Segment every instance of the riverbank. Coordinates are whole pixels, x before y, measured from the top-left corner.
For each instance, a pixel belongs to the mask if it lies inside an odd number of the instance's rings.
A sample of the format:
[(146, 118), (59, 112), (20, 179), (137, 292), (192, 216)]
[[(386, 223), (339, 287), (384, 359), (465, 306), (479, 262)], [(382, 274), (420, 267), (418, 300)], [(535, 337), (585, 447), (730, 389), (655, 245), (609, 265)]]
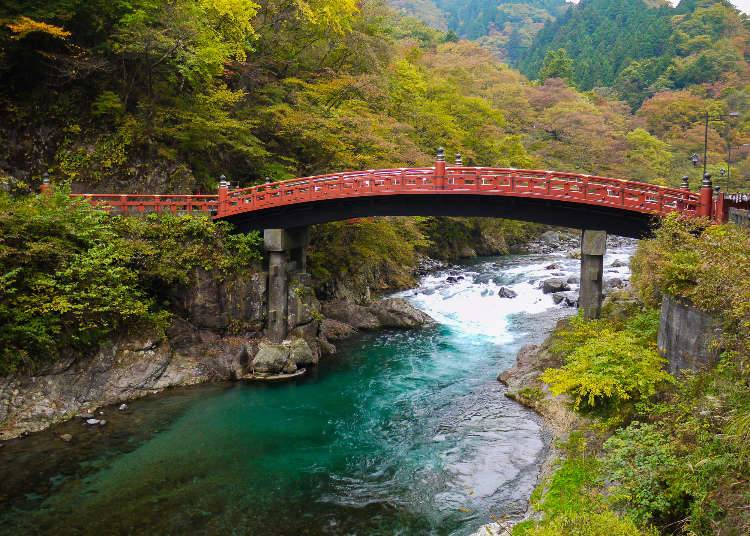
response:
[[(2, 465), (0, 470), (14, 473), (14, 488), (0, 484), (9, 508), (1, 523), (7, 530), (67, 526), (72, 530), (118, 532), (126, 527), (147, 526), (153, 531), (174, 532), (188, 520), (195, 534), (220, 532), (231, 526), (255, 533), (350, 532), (423, 534), (436, 531), (464, 536), (496, 515), (523, 516), (548, 439), (538, 416), (502, 395), (505, 389), (495, 381), (497, 368), (509, 368), (519, 347), (538, 338), (574, 309), (558, 304), (536, 284), (551, 274), (547, 268), (556, 258), (571, 269), (578, 262), (561, 252), (554, 257), (542, 254), (476, 260), (422, 277), (421, 285), (397, 295), (438, 321), (433, 327), (409, 331), (360, 331), (351, 338), (337, 342), (337, 353), (325, 358), (305, 376), (283, 383), (235, 383), (170, 390), (132, 403), (122, 413), (115, 407), (104, 408), (105, 427), (89, 427), (76, 418), (56, 429), (6, 444), (3, 460), (23, 459), (25, 467), (37, 466), (33, 454), (46, 456), (42, 480)], [(501, 298), (496, 292), (501, 286), (517, 290), (517, 298)], [(59, 437), (64, 433), (73, 436), (68, 443)], [(445, 281), (456, 270), (455, 283)], [(210, 510), (208, 519), (197, 513)]]

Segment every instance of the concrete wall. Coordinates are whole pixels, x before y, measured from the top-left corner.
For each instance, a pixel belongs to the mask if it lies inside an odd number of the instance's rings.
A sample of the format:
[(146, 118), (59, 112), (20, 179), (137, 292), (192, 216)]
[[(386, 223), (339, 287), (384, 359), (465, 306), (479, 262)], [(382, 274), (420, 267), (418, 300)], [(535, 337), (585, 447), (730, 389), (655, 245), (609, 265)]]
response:
[(742, 209), (730, 208), (728, 214), (728, 218), (730, 222), (747, 227), (750, 227), (750, 211)]
[(669, 360), (669, 372), (675, 374), (684, 369), (698, 370), (715, 363), (718, 358), (720, 350), (718, 344), (721, 333), (719, 322), (713, 317), (673, 297), (665, 295), (662, 302), (660, 326), (658, 336), (658, 348), (660, 353)]

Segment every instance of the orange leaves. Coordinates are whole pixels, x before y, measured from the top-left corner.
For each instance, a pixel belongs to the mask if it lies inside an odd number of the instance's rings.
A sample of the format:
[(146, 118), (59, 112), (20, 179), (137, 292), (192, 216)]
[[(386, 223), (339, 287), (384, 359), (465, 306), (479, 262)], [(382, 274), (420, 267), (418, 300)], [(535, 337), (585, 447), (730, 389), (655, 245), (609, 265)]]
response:
[(71, 36), (71, 32), (67, 31), (61, 27), (39, 21), (34, 20), (28, 17), (22, 17), (15, 22), (9, 23), (6, 25), (13, 34), (12, 39), (22, 39), (33, 33), (43, 33), (56, 38), (65, 39)]

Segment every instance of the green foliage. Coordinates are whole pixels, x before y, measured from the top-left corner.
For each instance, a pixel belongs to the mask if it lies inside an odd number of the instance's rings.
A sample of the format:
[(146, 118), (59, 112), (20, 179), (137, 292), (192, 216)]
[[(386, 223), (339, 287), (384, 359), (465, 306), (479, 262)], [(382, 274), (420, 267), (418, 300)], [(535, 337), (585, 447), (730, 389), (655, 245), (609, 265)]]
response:
[(671, 170), (672, 155), (668, 144), (660, 140), (640, 127), (626, 134), (628, 145), (628, 152), (626, 157), (629, 161), (630, 167), (634, 172), (631, 178), (651, 182), (668, 177)]
[[(323, 295), (333, 296), (338, 293), (340, 285), (356, 290), (372, 289), (401, 288), (413, 283), (413, 271), (417, 262), (417, 251), (427, 245), (427, 241), (416, 220), (403, 218), (362, 218), (313, 227), (312, 245), (309, 256), (312, 273), (316, 286)], [(367, 296), (354, 296), (358, 299), (363, 299)]]
[(215, 224), (204, 218), (153, 215), (146, 218), (114, 218), (82, 201), (71, 200), (63, 188), (53, 195), (15, 198), (0, 193), (0, 372), (0, 376), (20, 370), (31, 371), (62, 356), (89, 351), (106, 338), (127, 329), (148, 327), (159, 330), (165, 327), (169, 315), (164, 306), (175, 283), (188, 283), (195, 268), (221, 271), (242, 269), (259, 259), (259, 235), (230, 235), (228, 226)]
[(667, 3), (636, 0), (613, 2), (606, 0), (589, 0), (580, 4), (543, 28), (520, 62), (522, 70), (529, 75), (544, 79), (543, 68), (547, 55), (562, 48), (568, 51), (574, 63), (572, 80), (579, 88), (587, 90), (600, 86), (615, 87), (622, 98), (636, 108), (647, 98), (660, 90), (685, 88), (697, 84), (710, 84), (730, 80), (734, 83), (737, 75), (747, 77), (747, 63), (743, 56), (749, 34), (745, 16), (725, 1), (682, 2), (673, 9)]
[(750, 298), (750, 283), (747, 276), (750, 272), (750, 232), (746, 229), (731, 225), (710, 225), (705, 222), (683, 219), (673, 216), (663, 220), (653, 239), (643, 242), (632, 262), (634, 284), (644, 302), (654, 305), (659, 304), (664, 293), (689, 301), (701, 309), (719, 314), (724, 324), (724, 345), (737, 351), (743, 360), (749, 353), (750, 347), (746, 335), (750, 330), (750, 310), (747, 305)]
[(573, 73), (573, 60), (568, 56), (567, 52), (563, 47), (556, 51), (552, 50), (548, 51), (544, 58), (542, 65), (539, 72), (539, 78), (543, 81), (549, 78), (559, 78), (567, 80), (571, 80)]
[(605, 455), (603, 468), (611, 484), (609, 498), (617, 507), (627, 506), (628, 510), (639, 523), (643, 524), (658, 518), (679, 514), (684, 502), (679, 486), (674, 485), (673, 481), (677, 475), (680, 463), (670, 438), (658, 427), (652, 424), (645, 424), (635, 421), (625, 428), (617, 431), (604, 445)]
[(640, 319), (624, 329), (619, 329), (605, 321), (585, 322), (580, 315), (571, 321), (568, 334), (560, 335), (560, 341), (554, 345), (554, 351), (564, 351), (565, 364), (560, 369), (547, 369), (540, 378), (549, 385), (554, 394), (570, 393), (574, 398), (575, 409), (582, 406), (592, 408), (605, 404), (619, 405), (630, 400), (646, 399), (654, 395), (658, 387), (673, 380), (662, 368), (666, 361), (656, 352), (654, 323), (652, 313), (648, 319)]
[(599, 484), (608, 473), (597, 458), (587, 451), (585, 439), (580, 432), (572, 432), (567, 442), (561, 445), (564, 455), (549, 478), (538, 486), (532, 495), (532, 506), (543, 515), (541, 521), (525, 521), (515, 526), (512, 532), (513, 536), (557, 536), (561, 535), (592, 536), (610, 535), (625, 536), (651, 536), (657, 533), (649, 528), (642, 532), (630, 517), (619, 516), (608, 508), (607, 499), (600, 494)]

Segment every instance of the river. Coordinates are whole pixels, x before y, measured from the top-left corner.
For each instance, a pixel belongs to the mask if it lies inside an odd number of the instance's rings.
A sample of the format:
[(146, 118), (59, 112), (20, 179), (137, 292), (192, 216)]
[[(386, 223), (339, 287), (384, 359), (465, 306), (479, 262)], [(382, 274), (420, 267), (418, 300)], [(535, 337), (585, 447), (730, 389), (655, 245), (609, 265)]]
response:
[[(86, 429), (78, 419), (0, 448), (0, 534), (234, 534), (275, 535), (330, 534), (467, 535), (494, 518), (523, 515), (549, 441), (539, 417), (503, 396), (504, 389), (496, 380), (497, 373), (513, 364), (516, 352), (525, 343), (540, 342), (559, 319), (574, 310), (557, 304), (537, 286), (552, 273), (577, 274), (579, 262), (560, 253), (483, 259), (423, 278), (419, 287), (401, 294), (438, 321), (435, 327), (419, 331), (366, 334), (340, 344), (337, 356), (325, 359), (311, 375), (283, 384), (236, 383), (178, 389), (131, 403), (126, 412), (105, 409), (106, 428)], [(631, 245), (609, 253), (604, 266), (629, 256)], [(501, 285), (518, 293), (513, 299), (497, 297)], [(627, 267), (609, 268), (608, 276), (627, 277)], [(69, 444), (57, 438), (64, 432), (75, 436)]]

